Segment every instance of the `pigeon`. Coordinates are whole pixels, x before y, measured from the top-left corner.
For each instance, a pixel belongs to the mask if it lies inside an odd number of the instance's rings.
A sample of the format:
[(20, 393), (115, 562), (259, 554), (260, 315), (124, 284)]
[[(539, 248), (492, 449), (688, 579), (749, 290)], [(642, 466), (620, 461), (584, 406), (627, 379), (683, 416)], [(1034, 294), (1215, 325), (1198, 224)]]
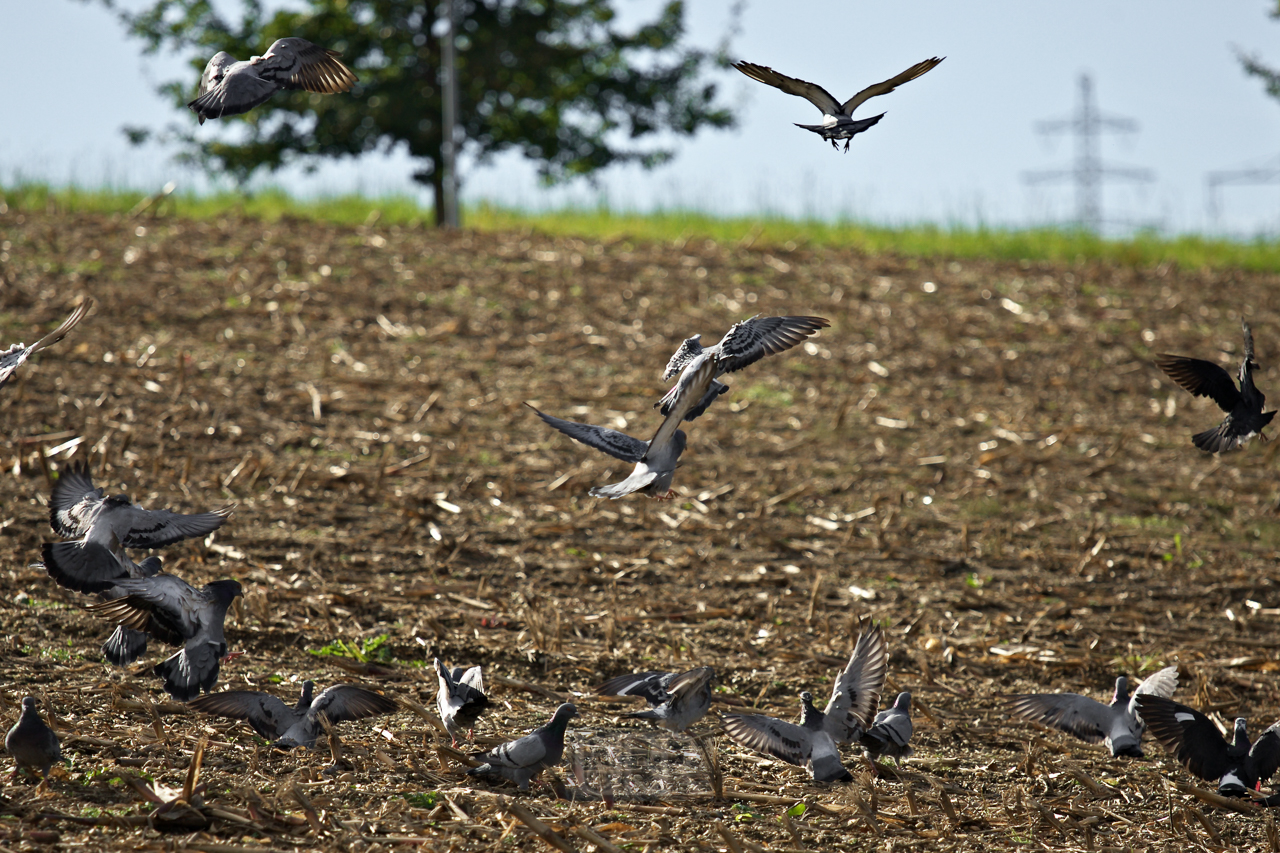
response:
[(394, 700), (357, 685), (341, 684), (329, 687), (313, 698), (314, 682), (309, 680), (303, 683), (299, 701), (292, 709), (274, 695), (257, 691), (227, 691), (198, 696), (189, 702), (190, 707), (207, 714), (244, 720), (262, 737), (278, 748), (289, 749), (300, 746), (310, 748), (324, 730), (320, 715), (326, 716), (331, 725), (394, 712), (399, 707)]
[(713, 381), (719, 360), (713, 356), (694, 369), (685, 371), (673, 391), (673, 403), (659, 429), (648, 443), (614, 430), (565, 420), (545, 414), (530, 406), (544, 422), (574, 439), (616, 458), (636, 464), (633, 472), (619, 483), (593, 488), (588, 493), (594, 497), (617, 499), (639, 490), (659, 500), (668, 500), (676, 495), (670, 487), (679, 459), (687, 444), (687, 435), (678, 428), (688, 411), (702, 399)]
[[(807, 316), (762, 317), (758, 315), (733, 325), (717, 344), (706, 348), (701, 347), (701, 334), (686, 338), (670, 359), (664, 371), (663, 380), (669, 381), (702, 358), (719, 357), (716, 377), (745, 368), (766, 356), (780, 353), (795, 346), (821, 329), (830, 326), (830, 321), (824, 318)], [(729, 386), (713, 379), (710, 388), (684, 418), (691, 421), (702, 415), (719, 396), (729, 390)], [(663, 415), (668, 415), (679, 385), (677, 385), (654, 406), (660, 408)]]
[(19, 343), (12, 345), (6, 350), (0, 350), (0, 388), (7, 383), (16, 369), (26, 362), (33, 354), (58, 342), (84, 317), (93, 305), (93, 299), (85, 299), (54, 331), (29, 346)]
[(475, 753), (471, 757), (484, 763), (467, 771), (469, 776), (497, 776), (516, 783), (521, 791), (529, 791), (529, 782), (544, 769), (558, 763), (563, 753), (565, 732), (570, 719), (577, 715), (577, 708), (572, 704), (566, 703), (559, 706), (548, 723), (523, 737), (500, 745), (484, 753)]
[(9, 779), (14, 779), (22, 768), (40, 771), (42, 782), (48, 778), (52, 765), (62, 759), (59, 739), (40, 716), (36, 709), (37, 701), (33, 696), (27, 696), (22, 701), (22, 712), (17, 722), (8, 732), (4, 740), (5, 749), (15, 758), (16, 766)]
[(87, 610), (102, 618), (109, 618), (126, 627), (147, 633), (173, 646), (182, 646), (180, 651), (154, 667), (154, 673), (165, 680), (164, 689), (178, 701), (191, 701), (202, 691), (209, 692), (216, 683), (221, 661), (228, 651), (223, 627), (227, 610), (234, 599), (242, 594), (241, 584), (234, 580), (217, 580), (198, 590), (176, 576), (162, 573), (148, 578), (116, 580), (114, 586), (122, 597), (88, 606)]
[[(831, 697), (824, 711), (819, 712), (814, 706), (809, 713), (819, 718), (822, 727), (837, 744), (856, 742), (867, 728), (878, 704), (887, 672), (888, 655), (883, 627), (874, 624), (860, 623), (861, 631), (849, 660), (833, 685)], [(811, 696), (808, 704), (812, 706), (812, 694), (801, 693), (803, 703), (805, 694)]]
[(485, 693), (481, 666), (475, 666), (465, 669), (461, 667), (449, 669), (437, 658), (434, 662), (438, 677), (437, 705), (441, 718), (455, 745), (467, 730), (473, 729), (477, 720), (489, 707), (490, 701)]
[(862, 735), (859, 741), (868, 755), (874, 758), (882, 755), (886, 755), (896, 760), (908, 757), (912, 752), (909, 742), (913, 732), (913, 725), (910, 714), (911, 706), (911, 693), (903, 691), (899, 693), (892, 707), (875, 715), (874, 722)]
[(1251, 747), (1247, 732), (1247, 720), (1238, 717), (1234, 723), (1233, 741), (1228, 743), (1214, 723), (1202, 713), (1161, 696), (1145, 694), (1138, 697), (1139, 710), (1153, 736), (1163, 744), (1168, 751), (1194, 775), (1206, 781), (1218, 781), (1218, 793), (1227, 796), (1243, 796), (1247, 791), (1257, 790), (1261, 782), (1271, 777), (1280, 765), (1280, 722), (1270, 725)]
[(1244, 357), (1238, 370), (1239, 389), (1226, 369), (1209, 361), (1176, 355), (1159, 354), (1154, 363), (1180, 386), (1195, 396), (1209, 397), (1228, 415), (1217, 427), (1192, 435), (1192, 443), (1201, 450), (1210, 453), (1228, 452), (1239, 449), (1252, 437), (1260, 435), (1275, 415), (1275, 411), (1264, 412), (1265, 395), (1255, 387), (1252, 375), (1260, 366), (1255, 362), (1252, 332), (1248, 323), (1242, 321), (1244, 340)]
[[(113, 585), (116, 579), (153, 577), (161, 571), (162, 563), (159, 557), (153, 556), (135, 564), (122, 549), (111, 551), (104, 549), (102, 558), (95, 561), (95, 573), (90, 581), (66, 570), (54, 551), (55, 543), (44, 543), (41, 564), (49, 576), (62, 586), (82, 592), (96, 590), (105, 602), (122, 597), (126, 594)], [(149, 637), (147, 633), (119, 625), (102, 647), (103, 655), (111, 664), (122, 667), (131, 664), (145, 653)]]
[(642, 696), (652, 707), (647, 710), (629, 714), (628, 718), (647, 720), (672, 732), (680, 733), (705, 716), (710, 707), (712, 696), (712, 683), (716, 677), (713, 668), (704, 666), (680, 673), (650, 672), (618, 676), (597, 687), (595, 691), (598, 695), (615, 696)]
[(275, 40), (263, 56), (254, 56), (246, 61), (239, 61), (223, 50), (211, 57), (201, 78), (198, 97), (186, 105), (198, 115), (200, 125), (207, 119), (242, 114), (266, 102), (280, 89), (300, 89), (319, 94), (334, 94), (349, 91), (358, 81), (357, 76), (337, 58), (341, 54), (296, 37)]
[(848, 151), (853, 136), (875, 125), (883, 117), (884, 113), (864, 119), (856, 120), (852, 118), (853, 111), (868, 99), (894, 91), (896, 87), (919, 77), (936, 67), (945, 58), (934, 57), (914, 65), (894, 77), (863, 89), (843, 104), (823, 88), (818, 85), (784, 75), (770, 68), (746, 62), (737, 62), (733, 66), (752, 79), (779, 89), (786, 93), (806, 98), (823, 112), (823, 122), (817, 125), (796, 124), (796, 126), (819, 134), (838, 149), (837, 140), (845, 140), (844, 151)]
[(723, 728), (729, 737), (744, 747), (773, 756), (794, 765), (807, 767), (813, 779), (819, 782), (852, 782), (852, 775), (842, 764), (836, 743), (824, 727), (821, 716), (812, 703), (812, 694), (804, 693), (801, 697), (805, 707), (800, 726), (768, 716), (733, 714), (722, 717)]
[(1139, 683), (1130, 697), (1128, 679), (1122, 675), (1116, 679), (1114, 697), (1109, 705), (1076, 693), (1050, 694), (1035, 694), (1012, 697), (1008, 702), (1010, 712), (1029, 720), (1053, 727), (1091, 743), (1105, 742), (1114, 757), (1144, 757), (1141, 740), (1145, 725), (1138, 711), (1138, 698), (1143, 695), (1153, 695), (1168, 698), (1175, 692), (1178, 682), (1178, 671), (1175, 665), (1158, 671)]

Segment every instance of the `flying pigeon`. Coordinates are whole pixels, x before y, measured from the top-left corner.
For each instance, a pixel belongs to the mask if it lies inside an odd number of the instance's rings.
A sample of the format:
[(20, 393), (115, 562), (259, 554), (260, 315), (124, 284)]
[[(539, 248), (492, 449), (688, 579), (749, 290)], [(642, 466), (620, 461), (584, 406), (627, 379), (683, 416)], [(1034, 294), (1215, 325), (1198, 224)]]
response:
[[(837, 744), (856, 742), (869, 725), (879, 701), (887, 671), (888, 655), (883, 627), (874, 624), (861, 623), (861, 630), (850, 659), (833, 684), (831, 697), (824, 711), (819, 712), (814, 706), (809, 713), (819, 719), (822, 727)], [(805, 695), (811, 696), (808, 705), (812, 706), (812, 695), (802, 693), (802, 703)]]
[(438, 677), (437, 705), (441, 718), (455, 745), (475, 724), (478, 719), (489, 707), (490, 701), (485, 693), (481, 666), (474, 666), (465, 669), (461, 667), (449, 669), (437, 658), (434, 662)]
[(853, 777), (842, 764), (836, 743), (824, 728), (822, 719), (812, 704), (812, 694), (801, 694), (809, 696), (800, 726), (765, 715), (725, 715), (722, 720), (723, 728), (729, 737), (744, 747), (773, 756), (794, 765), (807, 767), (813, 779), (819, 782), (849, 782)]
[(1168, 698), (1173, 694), (1178, 685), (1178, 671), (1175, 665), (1158, 671), (1142, 681), (1130, 696), (1128, 679), (1122, 675), (1116, 679), (1114, 697), (1109, 705), (1076, 693), (1050, 694), (1035, 694), (1011, 697), (1007, 704), (1010, 712), (1026, 719), (1053, 727), (1091, 743), (1105, 742), (1113, 756), (1144, 757), (1141, 740), (1145, 725), (1138, 711), (1138, 698), (1144, 694)]
[(616, 458), (635, 464), (635, 470), (624, 480), (615, 484), (592, 488), (588, 493), (595, 497), (617, 499), (640, 490), (659, 500), (671, 499), (676, 495), (670, 487), (679, 459), (686, 447), (687, 435), (678, 428), (688, 411), (703, 398), (711, 384), (719, 362), (713, 355), (694, 370), (686, 370), (673, 390), (674, 402), (658, 430), (648, 443), (615, 430), (563, 420), (532, 409), (546, 423), (574, 439)]
[(349, 91), (359, 79), (337, 58), (341, 53), (326, 49), (301, 38), (292, 37), (275, 40), (263, 56), (254, 56), (246, 61), (239, 61), (223, 50), (211, 57), (201, 78), (198, 97), (187, 104), (198, 116), (201, 125), (207, 119), (242, 114), (267, 101), (280, 89), (301, 89), (318, 94), (334, 94)]
[(874, 758), (883, 755), (898, 759), (908, 757), (912, 751), (909, 742), (913, 732), (913, 725), (910, 714), (911, 708), (911, 693), (903, 691), (899, 693), (892, 707), (876, 714), (873, 724), (862, 735), (859, 742), (865, 749), (868, 755)]
[(84, 317), (93, 305), (93, 299), (85, 299), (54, 331), (29, 346), (19, 343), (12, 345), (6, 350), (0, 350), (0, 388), (6, 384), (16, 369), (27, 361), (33, 354), (58, 342)]
[(209, 692), (216, 683), (221, 661), (228, 651), (223, 627), (227, 610), (234, 599), (242, 594), (241, 584), (234, 580), (217, 580), (198, 590), (176, 576), (162, 573), (148, 578), (115, 580), (114, 587), (123, 595), (119, 598), (87, 606), (87, 610), (102, 618), (107, 618), (134, 630), (143, 631), (173, 646), (182, 646), (180, 651), (154, 667), (154, 673), (165, 680), (164, 689), (178, 701), (191, 701), (203, 691)]
[(1227, 796), (1241, 796), (1250, 790), (1257, 790), (1261, 782), (1271, 777), (1280, 765), (1280, 721), (1272, 725), (1250, 746), (1245, 718), (1235, 719), (1233, 742), (1227, 743), (1216, 725), (1202, 713), (1161, 696), (1141, 695), (1138, 699), (1139, 710), (1153, 736), (1161, 742), (1170, 753), (1194, 775), (1206, 781), (1218, 781), (1218, 793)]
[[(758, 315), (733, 325), (717, 344), (706, 348), (701, 347), (701, 334), (686, 338), (670, 359), (663, 374), (663, 381), (669, 381), (693, 365), (696, 371), (699, 359), (718, 357), (716, 377), (745, 368), (766, 356), (780, 353), (795, 346), (821, 329), (830, 326), (830, 321), (821, 317), (800, 316), (762, 317)], [(718, 396), (728, 391), (730, 386), (713, 379), (710, 388), (684, 418), (691, 421), (702, 415)], [(679, 388), (677, 384), (656, 405), (665, 416), (669, 413), (675, 395)]]
[(205, 536), (221, 527), (234, 509), (230, 505), (199, 514), (179, 514), (166, 509), (149, 510), (132, 503), (126, 495), (106, 496), (102, 488), (95, 487), (86, 464), (70, 465), (53, 485), (50, 502), (50, 523), (55, 532), (71, 541), (56, 543), (46, 548), (62, 572), (61, 584), (80, 592), (100, 592), (118, 573), (117, 561), (124, 559), (121, 548), (159, 548), (185, 539)]
[(712, 683), (716, 675), (711, 667), (703, 666), (679, 674), (655, 671), (615, 677), (594, 689), (598, 695), (615, 696), (641, 696), (651, 705), (650, 709), (626, 715), (631, 718), (648, 720), (663, 728), (680, 733), (705, 716), (710, 707), (712, 696)]
[(1260, 367), (1255, 361), (1252, 332), (1248, 323), (1242, 321), (1244, 340), (1244, 357), (1238, 370), (1239, 389), (1226, 369), (1209, 361), (1176, 355), (1159, 354), (1154, 363), (1180, 386), (1194, 395), (1211, 398), (1227, 415), (1220, 425), (1192, 436), (1193, 445), (1206, 452), (1215, 453), (1237, 450), (1251, 438), (1261, 433), (1275, 415), (1275, 411), (1264, 412), (1265, 395), (1254, 386), (1252, 373)]
[(39, 771), (43, 780), (47, 780), (52, 765), (61, 760), (60, 742), (56, 735), (42, 719), (36, 709), (37, 701), (34, 697), (28, 696), (22, 700), (22, 712), (17, 722), (8, 732), (4, 740), (5, 749), (14, 757), (16, 765), (9, 779), (13, 780), (22, 768)]
[(190, 707), (207, 714), (244, 720), (263, 738), (273, 742), (273, 746), (288, 749), (299, 746), (310, 748), (324, 731), (320, 716), (324, 715), (332, 725), (393, 712), (399, 707), (394, 700), (357, 685), (343, 684), (331, 686), (313, 698), (314, 682), (309, 680), (303, 683), (299, 701), (292, 709), (274, 695), (257, 691), (226, 691), (199, 696), (189, 702)]
[(818, 85), (784, 75), (770, 68), (746, 62), (735, 63), (734, 67), (752, 79), (779, 89), (786, 93), (806, 98), (823, 112), (823, 122), (817, 125), (796, 124), (796, 126), (819, 134), (838, 149), (837, 140), (845, 140), (844, 151), (848, 151), (852, 137), (876, 124), (885, 113), (858, 121), (852, 118), (853, 111), (868, 99), (894, 91), (896, 87), (919, 77), (936, 67), (944, 58), (935, 57), (916, 64), (894, 77), (863, 89), (843, 104), (823, 88)]
[(559, 763), (564, 749), (564, 736), (569, 720), (577, 715), (577, 708), (572, 704), (566, 703), (559, 706), (548, 723), (519, 739), (502, 744), (487, 752), (473, 754), (472, 758), (486, 762), (467, 771), (469, 776), (497, 776), (516, 783), (522, 791), (528, 791), (530, 780), (539, 774), (542, 770)]
[[(114, 582), (119, 579), (153, 577), (161, 571), (162, 565), (160, 558), (155, 556), (149, 557), (140, 563), (134, 563), (121, 548), (114, 552), (103, 548), (101, 558), (93, 561), (93, 572), (88, 579), (68, 570), (61, 563), (54, 543), (45, 543), (42, 550), (42, 564), (47, 574), (61, 586), (83, 592), (94, 590), (106, 601), (123, 597), (126, 593), (114, 586)], [(119, 624), (102, 647), (103, 656), (115, 666), (126, 666), (134, 662), (146, 652), (149, 634)], [(80, 553), (72, 551), (74, 557)]]

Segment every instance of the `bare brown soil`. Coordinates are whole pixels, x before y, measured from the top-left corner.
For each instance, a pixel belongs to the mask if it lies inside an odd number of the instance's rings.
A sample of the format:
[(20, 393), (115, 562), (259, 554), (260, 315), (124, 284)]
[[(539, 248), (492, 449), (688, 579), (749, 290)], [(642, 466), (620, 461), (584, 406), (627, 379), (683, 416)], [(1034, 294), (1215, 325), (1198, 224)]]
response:
[[(0, 217), (0, 341), (31, 340), (61, 320), (83, 293), (99, 304), (67, 341), (39, 355), (0, 396), (0, 722), (9, 726), (22, 695), (37, 694), (53, 712), (69, 759), (44, 792), (22, 779), (0, 790), (0, 847), (209, 850), (392, 850), (419, 840), (438, 850), (548, 849), (525, 823), (532, 815), (575, 850), (724, 849), (1276, 849), (1271, 816), (1214, 807), (1175, 787), (1194, 781), (1150, 741), (1147, 761), (1111, 760), (1104, 750), (1005, 717), (997, 703), (1007, 693), (1062, 688), (1107, 697), (1114, 677), (1179, 664), (1182, 701), (1268, 726), (1279, 713), (1276, 446), (1260, 443), (1221, 461), (1198, 454), (1188, 436), (1221, 416), (1175, 388), (1149, 363), (1162, 350), (1237, 362), (1239, 311), (1252, 319), (1265, 369), (1280, 352), (1275, 276), (1182, 270), (925, 261), (842, 252), (710, 245), (604, 245), (536, 236), (368, 227), (353, 230), (301, 222), (138, 220), (12, 211)], [(31, 564), (46, 540), (48, 478), (71, 458), (89, 459), (100, 482), (145, 504), (195, 511), (235, 500), (239, 509), (211, 543), (189, 542), (165, 550), (166, 568), (196, 583), (236, 576), (247, 590), (242, 613), (228, 619), (228, 640), (246, 655), (224, 666), (221, 684), (297, 695), (293, 679), (361, 682), (435, 711), (431, 658), (484, 666), (497, 708), (477, 729), (481, 744), (527, 732), (571, 693), (582, 711), (569, 736), (589, 773), (611, 762), (628, 793), (611, 805), (561, 801), (545, 786), (528, 794), (469, 778), (432, 721), (413, 711), (340, 727), (346, 769), (324, 776), (330, 749), (275, 755), (245, 726), (199, 717), (169, 700), (142, 664), (127, 672), (100, 663), (106, 626)], [(877, 779), (849, 752), (856, 783), (831, 788), (719, 739), (722, 799), (692, 742), (617, 720), (630, 705), (579, 695), (606, 677), (629, 670), (713, 664), (721, 678), (721, 711), (750, 707), (791, 718), (801, 689), (825, 693), (861, 615), (888, 622), (892, 653), (889, 686), (917, 696), (917, 755)], [(626, 468), (545, 428), (524, 405), (650, 435), (666, 357), (688, 333), (713, 341), (733, 322), (758, 312), (826, 315), (833, 323), (814, 343), (731, 376), (732, 392), (692, 425), (674, 502), (591, 500), (587, 488), (620, 478)], [(181, 790), (197, 743), (206, 738), (202, 797), (160, 813), (137, 789), (144, 778)], [(387, 635), (368, 661), (311, 653), (340, 641), (357, 647)]]

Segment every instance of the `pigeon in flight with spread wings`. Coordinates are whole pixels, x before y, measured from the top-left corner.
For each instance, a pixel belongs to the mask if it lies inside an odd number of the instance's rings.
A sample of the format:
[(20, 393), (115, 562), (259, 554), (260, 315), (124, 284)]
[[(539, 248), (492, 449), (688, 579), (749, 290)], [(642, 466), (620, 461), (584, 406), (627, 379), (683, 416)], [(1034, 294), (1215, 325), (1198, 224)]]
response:
[(1254, 358), (1254, 347), (1251, 329), (1247, 322), (1242, 321), (1244, 340), (1244, 357), (1238, 370), (1239, 389), (1226, 369), (1209, 361), (1170, 354), (1159, 354), (1154, 363), (1180, 386), (1194, 395), (1211, 398), (1227, 415), (1220, 425), (1192, 436), (1193, 445), (1206, 452), (1215, 453), (1237, 450), (1266, 427), (1275, 415), (1275, 411), (1264, 412), (1265, 396), (1254, 384), (1252, 375), (1259, 367)]
[(764, 715), (731, 714), (722, 717), (722, 725), (727, 735), (742, 746), (775, 757), (792, 764), (808, 768), (813, 779), (819, 782), (849, 782), (853, 777), (843, 765), (835, 741), (825, 728), (822, 716), (812, 704), (812, 695), (806, 692), (801, 695), (803, 706), (802, 717), (799, 725)]
[(819, 134), (838, 149), (837, 140), (845, 140), (844, 149), (847, 153), (853, 136), (873, 126), (883, 117), (884, 113), (864, 119), (852, 119), (852, 112), (868, 99), (894, 91), (896, 87), (919, 77), (936, 67), (945, 57), (934, 57), (918, 63), (892, 78), (867, 87), (842, 104), (821, 86), (781, 74), (768, 67), (746, 62), (735, 63), (734, 67), (752, 79), (779, 89), (785, 93), (806, 98), (823, 112), (823, 123), (815, 125), (796, 124), (796, 126)]
[(630, 718), (647, 720), (670, 731), (680, 733), (705, 716), (710, 707), (712, 698), (712, 684), (716, 676), (712, 667), (704, 666), (680, 673), (654, 671), (618, 676), (597, 687), (594, 692), (599, 695), (612, 696), (641, 696), (650, 704), (650, 709), (626, 715)]
[(673, 403), (653, 438), (646, 442), (615, 430), (561, 419), (533, 410), (546, 423), (576, 440), (618, 459), (635, 464), (633, 472), (620, 483), (592, 488), (589, 493), (595, 497), (617, 499), (640, 490), (661, 501), (676, 496), (670, 487), (679, 459), (687, 444), (687, 435), (678, 428), (690, 409), (707, 395), (718, 369), (718, 358), (713, 355), (695, 368), (684, 371), (672, 393)]
[(58, 342), (74, 327), (80, 322), (93, 305), (93, 299), (86, 299), (54, 331), (28, 346), (18, 342), (5, 350), (0, 350), (0, 388), (6, 384), (16, 369), (26, 362), (33, 354)]
[[(762, 317), (758, 315), (733, 325), (716, 345), (702, 348), (700, 334), (687, 338), (671, 357), (664, 371), (663, 380), (668, 381), (690, 368), (696, 370), (704, 359), (718, 358), (718, 366), (710, 388), (685, 416), (685, 420), (692, 421), (704, 413), (717, 397), (729, 390), (729, 386), (716, 380), (723, 374), (743, 369), (768, 355), (778, 354), (795, 346), (831, 323), (825, 318), (805, 316)], [(656, 405), (664, 415), (668, 414), (679, 388), (678, 383)]]
[(1140, 742), (1146, 726), (1138, 710), (1138, 699), (1145, 694), (1169, 698), (1178, 686), (1178, 671), (1176, 666), (1170, 666), (1153, 673), (1137, 685), (1131, 697), (1126, 676), (1116, 678), (1114, 695), (1110, 704), (1104, 704), (1086, 696), (1074, 693), (1025, 695), (1012, 697), (1007, 704), (1010, 711), (1020, 717), (1055, 728), (1091, 743), (1104, 742), (1114, 756), (1145, 757)]
[(837, 744), (856, 742), (872, 723), (887, 673), (888, 655), (883, 627), (872, 623), (862, 622), (859, 637), (848, 662), (833, 683), (831, 698), (823, 712), (812, 706), (812, 695), (806, 692), (801, 694), (804, 718), (816, 720)]
[(182, 646), (177, 653), (154, 667), (154, 673), (165, 680), (164, 689), (177, 700), (185, 702), (195, 698), (202, 691), (209, 692), (216, 683), (221, 661), (228, 652), (223, 628), (227, 611), (234, 599), (242, 594), (241, 584), (234, 580), (217, 580), (197, 589), (176, 576), (162, 573), (149, 578), (116, 580), (113, 587), (122, 594), (119, 598), (91, 605), (85, 609), (101, 618), (107, 618), (134, 630), (143, 631), (172, 646)]
[(1247, 733), (1247, 719), (1238, 717), (1234, 723), (1233, 739), (1229, 744), (1214, 722), (1200, 712), (1161, 696), (1143, 695), (1138, 697), (1139, 709), (1153, 736), (1163, 744), (1168, 751), (1194, 775), (1206, 781), (1218, 781), (1218, 793), (1227, 796), (1244, 796), (1247, 790), (1256, 790), (1260, 783), (1270, 778), (1280, 767), (1280, 722), (1273, 724), (1251, 745)]
[(323, 731), (322, 714), (333, 724), (395, 712), (399, 707), (394, 700), (357, 685), (346, 684), (332, 685), (313, 698), (314, 681), (304, 681), (301, 697), (294, 707), (290, 708), (276, 696), (261, 691), (226, 691), (199, 696), (189, 702), (190, 707), (207, 714), (244, 720), (261, 736), (280, 748), (287, 749), (299, 746), (310, 748)]
[(246, 61), (238, 61), (225, 51), (217, 52), (208, 63), (200, 81), (199, 96), (187, 105), (198, 115), (201, 125), (207, 119), (242, 114), (265, 102), (280, 89), (300, 89), (319, 94), (334, 94), (349, 91), (358, 81), (357, 76), (337, 58), (341, 53), (324, 48), (302, 38), (291, 37), (275, 40), (263, 56), (255, 56)]

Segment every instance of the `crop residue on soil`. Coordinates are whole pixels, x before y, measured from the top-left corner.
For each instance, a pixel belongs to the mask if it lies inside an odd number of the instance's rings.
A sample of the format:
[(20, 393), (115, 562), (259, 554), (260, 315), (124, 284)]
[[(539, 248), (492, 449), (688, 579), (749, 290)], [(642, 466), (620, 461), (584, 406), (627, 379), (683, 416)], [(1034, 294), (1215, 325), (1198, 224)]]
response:
[[(1276, 386), (1280, 333), (1275, 276), (1080, 265), (1070, 267), (871, 258), (839, 251), (583, 242), (516, 233), (489, 234), (232, 219), (202, 222), (11, 212), (1, 218), (0, 341), (31, 340), (62, 319), (81, 292), (99, 304), (73, 334), (29, 363), (0, 395), (1, 723), (8, 727), (27, 693), (43, 698), (71, 759), (43, 793), (21, 780), (0, 790), (0, 845), (23, 850), (52, 839), (103, 849), (166, 849), (173, 831), (192, 849), (390, 850), (415, 838), (442, 849), (547, 849), (525, 817), (579, 849), (831, 849), (835, 845), (882, 849), (1263, 847), (1276, 831), (1264, 812), (1215, 808), (1175, 787), (1194, 781), (1148, 738), (1146, 760), (1111, 760), (1104, 750), (1007, 718), (997, 707), (1007, 693), (1067, 689), (1105, 698), (1116, 675), (1180, 666), (1179, 700), (1263, 727), (1280, 711), (1275, 447), (1261, 442), (1222, 460), (1196, 453), (1188, 436), (1220, 420), (1217, 409), (1178, 390), (1150, 364), (1158, 351), (1238, 361), (1240, 310), (1257, 335), (1263, 390)], [(291, 703), (301, 680), (361, 682), (408, 702), (395, 716), (339, 726), (344, 766), (329, 775), (330, 748), (276, 755), (241, 725), (199, 716), (168, 700), (141, 664), (128, 672), (102, 665), (97, 647), (110, 630), (31, 564), (49, 539), (44, 451), (52, 473), (72, 458), (89, 459), (99, 483), (147, 505), (195, 511), (236, 500), (236, 514), (214, 538), (165, 549), (165, 567), (195, 584), (233, 576), (246, 586), (243, 610), (228, 619), (228, 642), (246, 655), (224, 666), (220, 686), (272, 690)], [(815, 786), (802, 770), (714, 741), (679, 738), (619, 718), (635, 706), (584, 694), (605, 678), (624, 671), (713, 665), (720, 675), (719, 710), (751, 708), (792, 720), (801, 689), (823, 695), (850, 650), (857, 617), (889, 623), (889, 694), (909, 688), (917, 698), (916, 756), (877, 778), (849, 752), (853, 785)], [(727, 377), (732, 391), (692, 425), (673, 503), (592, 500), (584, 493), (629, 469), (546, 428), (524, 405), (650, 437), (666, 359), (682, 338), (701, 331), (706, 342), (755, 312), (824, 315), (833, 325), (806, 345)], [(483, 664), (495, 708), (476, 728), (481, 747), (529, 731), (568, 696), (579, 706), (565, 763), (530, 795), (471, 779), (430, 716), (434, 711), (434, 655), (451, 664)], [(574, 782), (575, 762), (592, 784), (616, 783), (613, 804), (557, 801), (552, 789)], [(193, 753), (203, 739), (203, 805), (150, 812), (182, 792)]]

